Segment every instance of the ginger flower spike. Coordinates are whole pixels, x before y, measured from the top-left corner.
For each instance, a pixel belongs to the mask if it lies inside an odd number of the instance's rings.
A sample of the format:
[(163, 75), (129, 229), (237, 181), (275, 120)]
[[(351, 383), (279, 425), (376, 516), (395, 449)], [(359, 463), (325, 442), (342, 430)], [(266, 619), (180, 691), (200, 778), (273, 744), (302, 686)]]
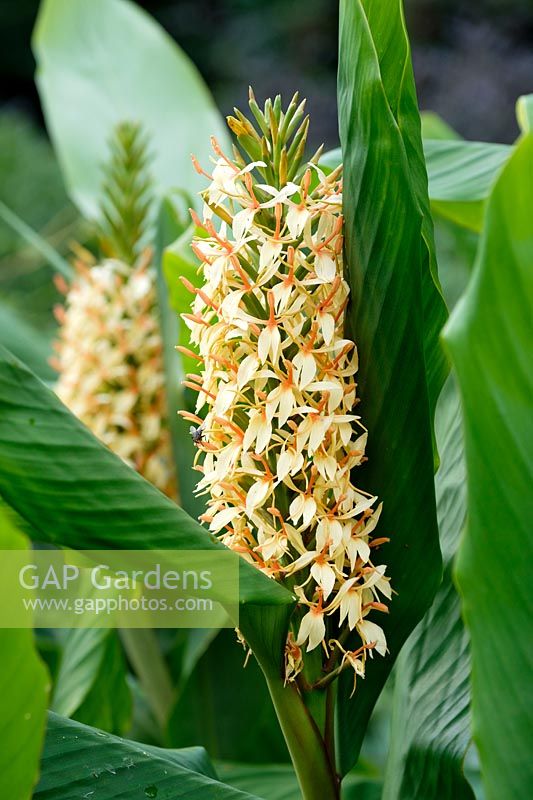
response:
[(176, 497), (176, 486), (167, 416), (162, 340), (160, 331), (155, 269), (151, 261), (151, 252), (145, 243), (149, 227), (148, 218), (152, 203), (149, 178), (146, 171), (147, 151), (145, 138), (137, 124), (123, 123), (115, 129), (111, 145), (111, 157), (106, 169), (100, 213), (99, 242), (103, 257), (98, 261), (84, 249), (77, 247), (76, 276), (70, 286), (59, 285), (66, 295), (65, 305), (55, 309), (60, 326), (53, 365), (59, 373), (56, 389), (58, 396), (103, 442), (168, 496)]
[[(342, 168), (326, 174), (318, 167), (320, 151), (307, 163), (303, 159), (308, 123), (297, 94), (283, 113), (280, 96), (260, 110), (251, 92), (250, 105), (254, 123), (237, 110), (227, 121), (238, 142), (229, 155), (213, 140), (214, 159), (211, 174), (194, 165), (211, 181), (203, 194), (203, 221), (192, 215), (202, 232), (191, 245), (201, 263), (199, 286), (184, 282), (194, 295), (190, 314), (182, 315), (199, 358), (201, 372), (188, 376), (186, 384), (198, 392), (196, 415), (181, 413), (202, 426), (195, 465), (202, 475), (196, 491), (208, 495), (208, 512), (201, 518), (221, 541), (267, 575), (288, 587), (299, 599), (286, 646), (286, 679), (322, 686), (346, 668), (353, 668), (354, 677), (363, 676), (367, 655), (387, 653), (384, 631), (369, 617), (385, 611), (392, 592), (384, 565), (375, 560), (376, 547), (387, 539), (371, 539), (381, 512), (376, 497), (356, 487), (353, 470), (364, 461), (367, 432), (355, 410), (357, 403), (357, 349), (344, 331), (349, 289), (343, 274)], [(321, 647), (321, 667), (316, 674), (316, 661), (306, 654)]]

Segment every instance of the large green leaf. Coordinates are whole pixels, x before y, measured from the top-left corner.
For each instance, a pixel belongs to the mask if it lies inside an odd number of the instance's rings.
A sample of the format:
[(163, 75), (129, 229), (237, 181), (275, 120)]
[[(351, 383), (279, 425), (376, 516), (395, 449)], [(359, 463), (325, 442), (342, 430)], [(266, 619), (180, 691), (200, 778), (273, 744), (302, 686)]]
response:
[[(0, 720), (0, 738), (2, 742), (0, 753), (0, 796), (17, 800), (29, 800), (38, 772), (38, 762), (44, 729), (49, 681), (46, 670), (35, 652), (32, 629), (0, 629), (0, 690), (2, 698), (2, 712)], [(0, 506), (0, 549), (24, 550), (27, 546), (26, 540), (13, 525), (4, 510)]]
[[(4, 349), (0, 347), (0, 492), (6, 500), (33, 528), (33, 535), (39, 540), (79, 549), (104, 548), (142, 549), (225, 550), (220, 543), (213, 541), (205, 529), (102, 445), (28, 369)], [(240, 561), (240, 626), (264, 672), (275, 687), (282, 692), (283, 650), (289, 618), (294, 605), (294, 598), (289, 592), (245, 562)]]
[(44, 0), (34, 33), (33, 46), (38, 66), (37, 82), (48, 127), (71, 195), (85, 215), (96, 218), (102, 180), (101, 167), (108, 157), (108, 139), (115, 124), (125, 120), (139, 121), (149, 135), (152, 158), (151, 169), (158, 190), (179, 186), (193, 192), (201, 188), (201, 182), (192, 165), (190, 155), (193, 151), (202, 162), (208, 162), (211, 135), (216, 135), (223, 144), (226, 138), (224, 126), (205, 85), (195, 67), (161, 27), (135, 4), (120, 0)]
[[(267, 765), (258, 765), (240, 764), (228, 762), (218, 762), (216, 766), (218, 775), (226, 782), (242, 790), (259, 794), (263, 800), (301, 800), (301, 794), (292, 766), (275, 764)], [(342, 800), (381, 800), (381, 782), (362, 775), (350, 774), (344, 779), (341, 794)]]
[[(346, 159), (346, 144), (354, 134), (343, 130), (343, 95), (349, 109), (354, 99), (350, 94), (356, 92), (360, 115), (359, 122), (364, 126), (365, 119), (376, 127), (372, 130), (355, 132), (354, 142), (376, 137), (372, 144), (376, 152), (390, 139), (396, 139), (395, 145), (402, 151), (402, 164), (399, 170), (404, 172), (420, 216), (420, 251), (415, 258), (421, 267), (421, 282), (423, 345), (430, 410), (432, 416), (447, 373), (447, 364), (437, 340), (447, 315), (445, 304), (440, 289), (433, 237), (433, 224), (428, 195), (428, 179), (421, 137), (421, 125), (407, 34), (401, 0), (393, 0), (393, 8), (366, 0), (357, 0), (354, 8), (350, 9), (353, 39), (348, 54), (343, 53), (347, 25), (341, 27), (339, 79), (339, 110), (342, 148), (338, 160)], [(345, 69), (349, 78), (356, 62), (362, 73), (345, 85), (340, 81)], [(395, 134), (386, 129), (389, 122), (394, 125)], [(375, 106), (376, 96), (380, 95), (380, 111)], [(327, 161), (333, 165), (332, 154), (327, 154)], [(371, 157), (366, 160), (367, 169), (372, 161)], [(379, 164), (380, 169), (385, 170), (387, 165)], [(383, 191), (378, 199), (383, 202)], [(374, 244), (369, 240), (368, 248)]]
[[(413, 105), (409, 56), (399, 2), (393, 7), (359, 2), (341, 2), (339, 89), (340, 128), (344, 163), (344, 202), (346, 225), (346, 257), (352, 300), (348, 315), (360, 355), (359, 387), (361, 415), (369, 430), (368, 461), (358, 478), (363, 488), (379, 495), (385, 504), (378, 530), (392, 540), (380, 556), (388, 565), (393, 587), (398, 593), (391, 604), (390, 618), (384, 621), (391, 655), (373, 660), (351, 701), (351, 676), (341, 681), (339, 692), (340, 767), (346, 773), (356, 759), (369, 716), (399, 650), (432, 601), (441, 573), (433, 478), (432, 426), (428, 382), (433, 396), (439, 387), (439, 375), (435, 321), (441, 319), (440, 295), (432, 282), (428, 251), (428, 226), (423, 229), (422, 170), (419, 165), (413, 169), (415, 131), (419, 125), (417, 108)], [(407, 112), (414, 116), (403, 136), (398, 121), (405, 125)], [(396, 74), (404, 76), (402, 84), (396, 83)], [(425, 316), (433, 307), (435, 320)], [(433, 365), (426, 380), (426, 365)], [(405, 91), (408, 99), (398, 97)], [(382, 78), (390, 83), (385, 89)]]
[[(423, 148), (429, 184), (428, 189), (432, 212), (437, 217), (448, 219), (463, 227), (478, 232), (482, 229), (485, 204), (492, 185), (499, 172), (510, 156), (513, 147), (506, 145), (450, 139), (443, 136), (438, 139), (424, 139)], [(341, 149), (335, 149), (325, 154), (320, 161), (322, 166), (332, 169), (342, 162)]]
[[(35, 533), (43, 541), (78, 549), (160, 549), (207, 550), (225, 549), (218, 542), (214, 542), (205, 529), (106, 448), (68, 410), (28, 369), (4, 348), (0, 348), (0, 492), (8, 503), (33, 526)], [(240, 597), (243, 604), (292, 605), (292, 595), (242, 560), (240, 572)]]
[(259, 794), (263, 800), (301, 800), (301, 795), (295, 773), (290, 765), (267, 764), (263, 765), (233, 763), (229, 761), (216, 763), (217, 772), (222, 780), (244, 791), (255, 792)]
[(182, 797), (191, 800), (254, 800), (254, 796), (219, 782), (202, 748), (191, 748), (183, 750), (166, 750), (122, 739), (50, 713), (42, 766), (42, 777), (34, 795), (34, 800), (75, 800), (93, 797), (98, 800), (151, 800), (177, 800)]
[(441, 462), (436, 478), (437, 507), (441, 547), (445, 565), (443, 580), (431, 607), (409, 638), (401, 652), (395, 672), (394, 705), (390, 747), (383, 800), (413, 800), (436, 797), (440, 800), (473, 800), (474, 795), (462, 772), (462, 765), (470, 740), (470, 663), (467, 634), (462, 621), (460, 600), (452, 581), (453, 560), (466, 517), (466, 479), (464, 463), (459, 397), (450, 378), (437, 405), (436, 430)]
[[(452, 562), (464, 524), (466, 509), (466, 486), (459, 397), (455, 385), (450, 377), (439, 400), (436, 415), (436, 433), (441, 462), (436, 478), (437, 508), (441, 546), (446, 566), (441, 586), (432, 605), (403, 648), (395, 672), (394, 717), (383, 797), (410, 800), (420, 797), (472, 798), (472, 792), (462, 773), (462, 764), (470, 739), (469, 691), (470, 663), (459, 598), (452, 582)], [(452, 308), (467, 284), (473, 259), (474, 234), (442, 218), (436, 226), (440, 276), (447, 301)]]
[(512, 147), (506, 145), (483, 143), (481, 142), (428, 140), (423, 143), (429, 178), (429, 193), (432, 211), (478, 233), (482, 228), (485, 203), (494, 180), (512, 152)]
[(116, 630), (101, 628), (71, 629), (67, 632), (58, 673), (56, 680), (52, 707), (57, 713), (112, 732), (123, 733), (127, 730), (131, 719), (131, 696), (126, 680), (126, 665)]
[[(360, 0), (375, 53), (371, 55), (375, 66), (377, 60), (382, 85), (389, 107), (385, 112), (388, 117), (392, 114), (401, 138), (405, 155), (402, 168), (408, 168), (410, 187), (421, 215), (421, 252), (416, 254), (412, 266), (420, 259), (421, 269), (420, 279), (422, 312), (423, 349), (431, 420), (449, 368), (439, 343), (439, 336), (448, 314), (440, 288), (434, 243), (433, 224), (428, 195), (428, 179), (421, 138), (421, 124), (410, 53), (410, 47), (403, 12), (403, 0), (396, 0), (391, 14), (385, 4), (374, 3), (369, 0)], [(363, 77), (359, 88), (368, 88), (368, 81)], [(370, 105), (361, 111), (363, 117), (371, 112)], [(385, 119), (384, 115), (376, 125), (384, 127)], [(377, 182), (381, 166), (378, 164)]]
[(533, 667), (533, 598), (531, 592), (533, 550), (531, 492), (533, 468), (531, 399), (533, 395), (533, 374), (531, 368), (531, 309), (533, 301), (533, 228), (531, 212), (533, 205), (533, 134), (528, 134), (519, 142), (494, 187), (486, 208), (485, 224), (471, 281), (463, 298), (456, 307), (445, 332), (457, 373), (463, 408), (468, 486), (468, 523), (458, 556), (457, 579), (463, 600), (464, 617), (471, 636), (472, 664), (472, 708), (474, 736), (479, 752), (487, 800), (516, 800), (529, 796), (533, 782), (533, 764), (530, 751), (533, 726), (533, 700), (530, 680)]
[(434, 112), (428, 111), (421, 113), (421, 133), (423, 139), (454, 140), (461, 140), (460, 136), (444, 119)]
[(478, 237), (475, 233), (444, 218), (437, 218), (435, 222), (435, 235), (440, 276), (445, 297), (450, 309), (452, 309), (464, 291), (471, 274), (478, 243)]

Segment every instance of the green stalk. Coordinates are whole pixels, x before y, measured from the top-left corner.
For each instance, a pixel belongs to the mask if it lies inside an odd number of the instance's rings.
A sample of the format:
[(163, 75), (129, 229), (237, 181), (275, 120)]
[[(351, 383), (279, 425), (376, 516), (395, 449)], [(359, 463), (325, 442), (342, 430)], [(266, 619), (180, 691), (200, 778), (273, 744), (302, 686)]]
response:
[(316, 725), (307, 709), (299, 692), (294, 684), (283, 685), (282, 680), (277, 676), (267, 675), (266, 679), (276, 713), (287, 744), (293, 765), (299, 782), (303, 800), (338, 800), (340, 784), (327, 752), (325, 744)]

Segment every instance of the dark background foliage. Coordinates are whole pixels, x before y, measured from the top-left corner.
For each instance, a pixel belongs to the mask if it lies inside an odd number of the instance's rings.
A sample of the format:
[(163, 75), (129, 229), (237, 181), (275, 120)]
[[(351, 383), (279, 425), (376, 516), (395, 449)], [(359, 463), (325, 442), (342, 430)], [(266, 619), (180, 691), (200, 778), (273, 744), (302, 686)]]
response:
[[(337, 144), (337, 121), (335, 98), (337, 47), (337, 4), (331, 0), (195, 0), (143, 0), (139, 3), (158, 19), (193, 59), (211, 88), (223, 113), (230, 112), (233, 104), (245, 105), (248, 82), (252, 84), (260, 98), (280, 91), (288, 95), (297, 88), (308, 98), (313, 117), (312, 135), (313, 145), (324, 140), (329, 147)], [(413, 44), (415, 70), (421, 106), (438, 112), (466, 138), (510, 142), (516, 135), (513, 106), (517, 95), (533, 90), (533, 1), (525, 0), (406, 0), (409, 28)], [(1, 21), (0, 44), (1, 103), (19, 106), (38, 117), (38, 103), (33, 83), (33, 60), (28, 42), (40, 0), (0, 0)]]

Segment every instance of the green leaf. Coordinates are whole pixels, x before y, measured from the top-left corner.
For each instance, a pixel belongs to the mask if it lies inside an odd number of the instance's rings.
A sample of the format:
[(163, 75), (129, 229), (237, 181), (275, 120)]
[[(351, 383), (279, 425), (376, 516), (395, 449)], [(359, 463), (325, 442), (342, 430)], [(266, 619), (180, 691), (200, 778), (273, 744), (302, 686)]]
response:
[[(226, 762), (216, 762), (217, 773), (224, 781), (241, 790), (259, 794), (263, 800), (301, 800), (301, 794), (293, 769), (288, 765), (255, 765)], [(381, 785), (379, 781), (373, 780), (360, 775), (350, 774), (344, 779), (341, 794), (342, 800), (380, 800), (381, 794)]]
[(193, 151), (200, 161), (207, 163), (210, 152), (210, 135), (216, 135), (222, 144), (226, 143), (225, 128), (208, 91), (196, 68), (160, 26), (135, 4), (121, 0), (45, 0), (41, 7), (34, 34), (33, 47), (38, 66), (36, 78), (47, 123), (71, 196), (86, 216), (97, 219), (103, 174), (100, 170), (108, 155), (108, 139), (114, 126), (123, 121), (139, 122), (150, 138), (152, 153), (151, 170), (157, 190), (161, 193), (174, 186), (186, 188), (192, 193), (203, 188), (189, 156)]
[(192, 630), (183, 630), (177, 632), (176, 641), (174, 649), (174, 655), (178, 660), (178, 672), (176, 692), (178, 696), (184, 688), (198, 663), (207, 651), (219, 633), (216, 629), (194, 629)]
[[(359, 68), (363, 62), (367, 68), (352, 84), (339, 84), (339, 115), (342, 123), (343, 108), (341, 102), (343, 94), (347, 92), (345, 100), (350, 105), (350, 92), (357, 92), (357, 102), (361, 104), (360, 125), (372, 121), (377, 109), (372, 107), (374, 93), (381, 94), (379, 118), (374, 121), (378, 128), (381, 124), (385, 129), (383, 145), (392, 137), (403, 153), (403, 163), (400, 169), (408, 173), (409, 189), (414, 195), (413, 199), (421, 218), (422, 251), (417, 257), (421, 264), (422, 315), (424, 336), (423, 343), (431, 417), (447, 373), (447, 367), (438, 339), (447, 314), (440, 289), (433, 237), (433, 225), (428, 196), (428, 179), (421, 138), (421, 127), (410, 55), (409, 43), (403, 15), (403, 6), (400, 0), (395, 0), (395, 7), (391, 12), (381, 4), (372, 3), (368, 0), (357, 0), (356, 8), (350, 10), (355, 31), (351, 50), (347, 57), (346, 71), (349, 78), (357, 60)], [(320, 160), (331, 168), (344, 158), (340, 151), (333, 151)], [(372, 138), (371, 131), (354, 132), (354, 140)], [(394, 125), (395, 135), (386, 130), (387, 119)], [(344, 69), (342, 61), (339, 68), (339, 82)], [(343, 56), (343, 40), (341, 31), (340, 55)], [(364, 38), (356, 44), (360, 28)], [(377, 84), (371, 86), (370, 72)], [(372, 144), (377, 149), (381, 146), (379, 140)], [(346, 151), (343, 143), (342, 154)]]
[(0, 219), (24, 240), (29, 245), (39, 253), (47, 263), (68, 280), (72, 279), (73, 273), (73, 269), (69, 263), (38, 233), (34, 230), (23, 220), (17, 215), (4, 203), (0, 200)]
[[(455, 384), (450, 376), (439, 399), (436, 412), (436, 437), (442, 462), (435, 478), (440, 541), (445, 563), (443, 580), (432, 605), (401, 651), (395, 672), (393, 721), (383, 800), (414, 800), (419, 797), (447, 797), (473, 799), (473, 794), (461, 770), (470, 737), (469, 687), (470, 667), (467, 635), (462, 621), (460, 600), (452, 582), (452, 563), (464, 525), (466, 512), (466, 480), (459, 397)], [(440, 219), (436, 227), (439, 258), (439, 270), (448, 303), (452, 307), (466, 286), (471, 269), (473, 233)]]
[[(0, 346), (0, 491), (7, 503), (32, 525), (42, 541), (78, 549), (116, 548), (121, 549), (144, 549), (225, 550), (206, 530), (97, 440), (81, 422), (20, 362)], [(240, 596), (242, 604), (292, 605), (293, 595), (242, 560), (240, 566)]]
[[(117, 548), (132, 549), (225, 549), (207, 531), (100, 443), (27, 368), (6, 351), (0, 347), (0, 491), (11, 506), (32, 525), (39, 540), (79, 549)], [(283, 650), (289, 619), (295, 600), (289, 592), (245, 562), (240, 561), (240, 627), (273, 688), (283, 691)]]
[[(38, 772), (38, 763), (44, 729), (49, 681), (46, 670), (35, 650), (32, 629), (0, 629), (0, 690), (2, 697), (2, 714), (0, 724), (0, 736), (2, 743), (0, 754), (0, 796), (20, 800), (29, 800)], [(27, 548), (26, 540), (13, 525), (4, 509), (0, 507), (0, 549), (23, 550)]]
[[(237, 643), (235, 633), (231, 630), (222, 630), (189, 675), (186, 683), (180, 687), (180, 692), (169, 722), (169, 743), (179, 748), (191, 741), (204, 746), (213, 758), (256, 763), (288, 761), (288, 754), (273, 707), (269, 700), (261, 672), (253, 655), (244, 666), (246, 653)], [(250, 725), (249, 710), (254, 707), (254, 723)], [(202, 708), (202, 714), (197, 713), (198, 708)]]
[(51, 332), (47, 336), (47, 332), (36, 328), (25, 319), (20, 311), (8, 304), (7, 300), (0, 298), (0, 343), (28, 364), (33, 371), (43, 380), (52, 381), (56, 374), (48, 363), (48, 359), (52, 353), (51, 342)]
[[(0, 199), (20, 218), (47, 239), (50, 244), (54, 241), (63, 246), (77, 228), (78, 214), (69, 201), (63, 185), (62, 176), (51, 146), (38, 123), (14, 108), (14, 104), (4, 104), (0, 113)], [(0, 256), (5, 259), (4, 263), (8, 270), (6, 256), (14, 257), (27, 263), (27, 252), (23, 253), (19, 234), (6, 226), (0, 224)]]
[[(435, 251), (433, 224), (428, 195), (428, 178), (421, 138), (421, 125), (410, 53), (410, 47), (403, 12), (403, 0), (397, 0), (392, 13), (383, 5), (363, 0), (362, 4), (377, 57), (379, 71), (389, 107), (386, 111), (387, 116), (393, 116), (402, 139), (405, 156), (403, 164), (409, 171), (409, 182), (421, 215), (421, 281), (423, 347), (431, 425), (433, 420), (436, 404), (448, 372), (448, 366), (439, 343), (439, 336), (447, 316), (447, 310), (441, 293)], [(372, 113), (369, 105), (366, 109), (366, 114)], [(416, 253), (413, 265), (420, 257)], [(400, 62), (403, 69), (397, 69)]]
[[(120, 548), (127, 549), (146, 549), (225, 550), (205, 529), (102, 445), (31, 372), (4, 349), (0, 347), (0, 492), (8, 503), (31, 525), (38, 540), (78, 549)], [(294, 606), (294, 598), (288, 591), (242, 560), (240, 564), (240, 627), (252, 647), (261, 667), (274, 683), (282, 683), (283, 651), (289, 617)]]
[(421, 112), (421, 131), (423, 139), (434, 139), (457, 140), (461, 138), (457, 132), (443, 119), (437, 114), (433, 112)]
[[(481, 230), (483, 223), (484, 207), (492, 185), (499, 172), (508, 159), (513, 148), (507, 145), (449, 139), (425, 139), (423, 143), (426, 166), (429, 184), (428, 189), (433, 214), (452, 221), (461, 226), (477, 232)], [(332, 169), (342, 162), (341, 149), (335, 149), (327, 153), (321, 158), (320, 165)]]
[(470, 663), (467, 634), (462, 621), (460, 600), (452, 581), (453, 560), (466, 519), (466, 485), (459, 396), (450, 378), (438, 403), (436, 418), (437, 440), (442, 461), (436, 477), (437, 507), (441, 545), (445, 566), (443, 580), (431, 607), (407, 641), (399, 657), (395, 673), (394, 705), (390, 745), (383, 800), (414, 800), (433, 797), (443, 800), (474, 800), (474, 794), (463, 774), (462, 765), (470, 740)]
[[(201, 234), (201, 230), (191, 223), (165, 250), (163, 254), (163, 270), (169, 292), (171, 304), (178, 321), (178, 344), (190, 348), (190, 331), (181, 321), (179, 315), (190, 312), (193, 298), (179, 278), (184, 277), (195, 286), (201, 283), (198, 273), (198, 264), (191, 249), (192, 236)], [(198, 372), (198, 360), (181, 354), (182, 374)]]
[(261, 765), (242, 763), (233, 763), (229, 761), (217, 761), (216, 765), (217, 773), (224, 781), (241, 790), (259, 794), (263, 800), (301, 800), (301, 794), (296, 776), (292, 767), (285, 764), (269, 764)]
[(435, 141), (424, 141), (424, 147), (429, 179), (429, 193), (432, 211), (478, 233), (482, 228), (485, 203), (493, 183), (502, 167), (508, 159), (512, 151), (512, 147), (505, 145), (463, 141)]
[(452, 309), (463, 292), (467, 284), (471, 274), (476, 252), (478, 240), (477, 234), (444, 218), (435, 218), (435, 235), (440, 276), (444, 295), (450, 309)]
[(254, 800), (254, 796), (220, 783), (216, 778), (204, 751), (200, 748), (171, 751), (122, 739), (50, 713), (42, 764), (42, 777), (34, 795), (34, 800), (71, 800), (94, 797), (100, 800), (151, 800), (177, 800), (182, 797), (191, 800)]
[(468, 488), (468, 522), (458, 555), (457, 580), (463, 600), (464, 615), (471, 639), (472, 663), (472, 707), (474, 738), (477, 744), (487, 800), (517, 800), (528, 796), (533, 782), (533, 764), (530, 751), (533, 705), (528, 687), (533, 666), (533, 601), (531, 590), (533, 547), (531, 531), (532, 508), (529, 500), (533, 475), (531, 398), (533, 394), (531, 363), (531, 309), (533, 301), (533, 227), (531, 217), (533, 202), (533, 134), (529, 134), (520, 141), (498, 179), (487, 204), (484, 227), (472, 278), (444, 333), (457, 372), (463, 407)]
[[(422, 314), (424, 331), (424, 352), (430, 408), (433, 416), (437, 400), (447, 373), (447, 366), (438, 339), (447, 314), (440, 288), (434, 242), (433, 224), (428, 195), (428, 173), (431, 169), (431, 164), (425, 164), (421, 138), (421, 129), (408, 42), (401, 5), (398, 1), (394, 14), (388, 15), (383, 6), (371, 5), (368, 0), (357, 0), (359, 11), (351, 10), (358, 17), (357, 22), (366, 32), (368, 49), (362, 41), (359, 54), (364, 60), (369, 59), (378, 67), (374, 77), (381, 76), (382, 82), (375, 86), (381, 94), (382, 113), (391, 118), (396, 130), (397, 143), (404, 154), (403, 170), (409, 173), (410, 190), (414, 195), (421, 218), (422, 251), (420, 255), (421, 269)], [(330, 171), (342, 162), (344, 147), (326, 153), (320, 160), (320, 166)], [(403, 62), (402, 79), (397, 83), (397, 61)], [(369, 103), (365, 108), (369, 118), (374, 112)], [(341, 115), (340, 94), (345, 90), (339, 84), (339, 111)], [(365, 76), (360, 76), (359, 89), (365, 84)], [(371, 137), (370, 132), (365, 132), (361, 138)], [(394, 43), (388, 48), (389, 40)], [(385, 141), (391, 135), (388, 131)], [(379, 141), (373, 144), (379, 148)]]
[[(378, 494), (385, 504), (379, 526), (380, 534), (391, 538), (381, 557), (387, 565), (395, 592), (390, 615), (384, 622), (391, 655), (373, 659), (351, 700), (353, 676), (341, 677), (338, 707), (340, 768), (345, 774), (355, 762), (370, 714), (401, 647), (432, 601), (441, 576), (433, 478), (432, 422), (430, 398), (438, 391), (441, 378), (436, 336), (442, 316), (441, 298), (430, 274), (430, 223), (423, 225), (423, 171), (421, 164), (418, 112), (414, 104), (409, 54), (399, 2), (393, 7), (352, 1), (341, 3), (339, 83), (340, 128), (344, 163), (344, 201), (346, 225), (346, 256), (352, 301), (349, 311), (351, 331), (360, 352), (359, 386), (361, 417), (369, 431), (367, 454), (369, 459), (358, 481), (363, 489)], [(405, 83), (395, 82), (399, 74)]]
[(124, 733), (131, 720), (131, 696), (126, 681), (126, 666), (117, 633), (113, 630), (101, 628), (80, 629), (68, 630), (56, 681), (52, 708), (57, 713), (112, 732)]
[(533, 94), (525, 95), (519, 97), (516, 106), (516, 112), (517, 118), (520, 128), (523, 133), (528, 133), (532, 131), (533, 127)]
[[(146, 628), (133, 629), (124, 627), (120, 632), (120, 638), (130, 666), (137, 677), (139, 690), (142, 694), (143, 700), (150, 706), (153, 717), (158, 722), (161, 733), (166, 726), (174, 697), (174, 687), (164, 654), (161, 650), (161, 645), (156, 631)], [(187, 634), (191, 631), (185, 629), (183, 633)]]

